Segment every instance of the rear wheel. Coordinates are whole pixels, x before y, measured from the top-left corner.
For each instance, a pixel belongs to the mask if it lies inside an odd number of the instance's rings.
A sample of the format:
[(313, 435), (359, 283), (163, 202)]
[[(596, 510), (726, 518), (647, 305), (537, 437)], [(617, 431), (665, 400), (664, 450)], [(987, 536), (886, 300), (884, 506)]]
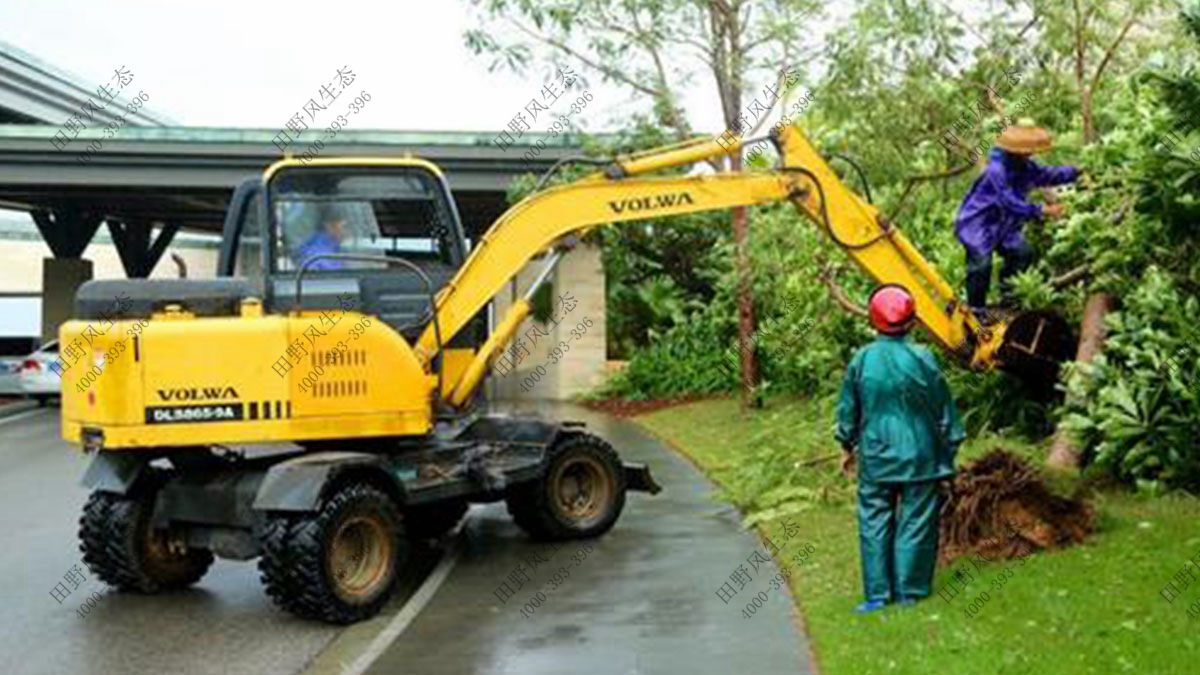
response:
[(127, 495), (94, 491), (84, 506), (79, 533), (84, 562), (101, 580), (120, 589), (151, 593), (188, 586), (198, 581), (206, 572), (213, 561), (213, 553), (204, 549), (187, 548), (182, 542), (169, 540), (169, 532), (151, 527), (151, 516), (161, 477), (155, 477), (143, 482)]
[(565, 539), (595, 537), (609, 530), (617, 520), (624, 505), (626, 485), (623, 467), (616, 452), (608, 443), (593, 435), (572, 431), (561, 435), (548, 451), (543, 470), (537, 479), (514, 487), (506, 498), (509, 511), (518, 525), (537, 539)]
[(370, 485), (355, 483), (341, 488), (323, 503), (319, 511), (298, 516), (285, 514), (270, 516), (262, 538), (263, 551), (259, 567), (266, 591), (281, 608), (302, 617), (345, 625), (372, 616), (382, 608), (393, 592), (398, 572), (409, 555), (399, 510), (388, 495)]

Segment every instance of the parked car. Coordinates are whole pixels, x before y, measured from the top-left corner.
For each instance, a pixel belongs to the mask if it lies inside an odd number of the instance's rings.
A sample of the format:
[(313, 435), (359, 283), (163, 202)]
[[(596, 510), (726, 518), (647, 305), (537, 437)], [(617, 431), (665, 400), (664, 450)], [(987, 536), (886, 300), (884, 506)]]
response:
[(24, 360), (24, 357), (9, 357), (0, 357), (0, 395), (21, 395), (23, 392), (20, 382), (19, 375), (20, 367)]
[(52, 341), (26, 357), (20, 362), (19, 377), (21, 389), (27, 396), (36, 400), (39, 405), (45, 405), (50, 399), (61, 397), (61, 385), (59, 377), (49, 366), (57, 360), (59, 352), (57, 341)]

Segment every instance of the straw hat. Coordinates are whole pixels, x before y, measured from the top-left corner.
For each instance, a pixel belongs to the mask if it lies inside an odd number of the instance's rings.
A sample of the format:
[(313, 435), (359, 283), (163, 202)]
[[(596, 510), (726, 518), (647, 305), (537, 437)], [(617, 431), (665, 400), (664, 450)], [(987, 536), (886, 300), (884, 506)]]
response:
[(1017, 121), (1015, 125), (1010, 126), (996, 139), (996, 145), (1009, 153), (1023, 155), (1030, 155), (1048, 150), (1053, 146), (1052, 136), (1046, 129), (1036, 126), (1032, 118), (1022, 118)]

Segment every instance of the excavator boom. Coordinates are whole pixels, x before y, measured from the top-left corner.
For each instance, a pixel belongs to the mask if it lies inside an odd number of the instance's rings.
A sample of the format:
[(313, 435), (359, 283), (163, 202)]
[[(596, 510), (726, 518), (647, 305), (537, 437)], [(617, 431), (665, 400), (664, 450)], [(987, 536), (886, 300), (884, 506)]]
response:
[[(454, 278), (437, 297), (436, 307), (443, 343), (464, 326), (534, 256), (599, 225), (642, 220), (788, 200), (823, 229), (875, 282), (901, 284), (915, 296), (918, 320), (943, 348), (966, 357), (974, 368), (987, 369), (997, 365), (1007, 325), (1001, 322), (985, 329), (957, 298), (953, 289), (898, 228), (887, 222), (878, 210), (845, 185), (800, 131), (791, 125), (771, 134), (780, 156), (779, 166), (769, 171), (680, 176), (647, 176), (662, 170), (687, 166), (741, 152), (744, 141), (697, 140), (616, 159), (609, 167), (574, 182), (536, 192), (515, 205), (493, 225)], [(487, 368), (531, 310), (527, 299), (516, 303), (454, 387), (450, 402), (457, 405), (467, 400), (482, 380)], [(418, 353), (429, 359), (441, 346), (431, 327), (420, 336)]]

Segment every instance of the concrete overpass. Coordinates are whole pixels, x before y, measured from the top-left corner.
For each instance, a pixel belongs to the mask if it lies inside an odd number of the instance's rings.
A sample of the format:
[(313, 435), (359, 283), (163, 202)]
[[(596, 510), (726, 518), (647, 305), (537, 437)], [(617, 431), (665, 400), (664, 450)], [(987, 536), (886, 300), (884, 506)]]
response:
[[(93, 262), (83, 256), (101, 226), (106, 226), (127, 277), (148, 277), (179, 231), (220, 232), (227, 203), (235, 186), (284, 156), (275, 141), (281, 129), (176, 127), (168, 117), (141, 107), (111, 138), (103, 133), (112, 116), (87, 105), (97, 94), (97, 85), (59, 70), (10, 45), (0, 42), (0, 208), (29, 213), (53, 256), (42, 259), (42, 340), (55, 339), (59, 324), (71, 316), (76, 289), (94, 276)], [(345, 130), (327, 142), (320, 156), (423, 157), (443, 167), (468, 235), (475, 240), (507, 207), (506, 193), (513, 178), (529, 172), (542, 172), (562, 157), (579, 154), (578, 141), (571, 137), (526, 133), (505, 148), (493, 142), (498, 132), (424, 132), (381, 130)], [(603, 316), (603, 274), (597, 250), (573, 253), (558, 273), (595, 317)], [(576, 345), (575, 373), (563, 370), (560, 390), (568, 394), (592, 384), (602, 372), (605, 355), (603, 332), (596, 329), (590, 346)], [(85, 109), (91, 114), (82, 130), (72, 126), (70, 143), (62, 143), (64, 124)], [(79, 152), (91, 142), (100, 141), (89, 160), (79, 160)], [(521, 156), (539, 141), (545, 148), (530, 162)], [(117, 96), (113, 110), (123, 111), (123, 96)]]
[[(32, 212), (55, 212), (71, 208), (91, 213), (94, 218), (123, 222), (150, 221), (179, 223), (182, 228), (218, 231), (229, 191), (242, 179), (257, 174), (284, 155), (271, 143), (279, 130), (184, 127), (129, 128), (119, 131), (115, 139), (104, 139), (101, 130), (83, 131), (74, 142), (102, 139), (105, 147), (85, 165), (75, 161), (75, 153), (62, 153), (49, 143), (56, 128), (31, 125), (0, 125), (0, 207)], [(492, 143), (494, 134), (473, 132), (427, 132), (348, 130), (327, 142), (321, 157), (344, 155), (390, 157), (413, 155), (431, 160), (445, 170), (469, 230), (484, 226), (505, 209), (505, 190), (514, 176), (546, 169), (557, 159), (577, 152), (579, 146), (539, 135), (504, 150)], [(549, 147), (528, 164), (520, 156), (539, 138)]]
[[(80, 104), (96, 96), (97, 85), (65, 72), (8, 43), (0, 41), (0, 124), (47, 124), (57, 126), (78, 110)], [(143, 107), (137, 112), (127, 116), (128, 124), (135, 126), (158, 126), (172, 124), (171, 120), (166, 116)], [(114, 119), (114, 115), (104, 109), (95, 113), (102, 126)]]
[[(154, 268), (176, 232), (183, 230), (219, 232), (225, 207), (235, 185), (283, 156), (272, 142), (278, 129), (232, 129), (181, 127), (137, 127), (121, 129), (113, 139), (104, 139), (102, 129), (86, 129), (71, 143), (103, 139), (103, 149), (86, 164), (76, 161), (76, 152), (61, 152), (50, 142), (58, 128), (41, 125), (0, 125), (0, 208), (29, 212), (54, 256), (43, 264), (43, 334), (47, 337), (56, 333), (58, 324), (69, 316), (75, 288), (92, 277), (91, 263), (82, 256), (101, 224), (108, 228), (129, 277), (145, 277)], [(577, 148), (560, 139), (544, 139), (548, 147), (530, 164), (520, 158), (529, 145), (513, 145), (504, 150), (492, 142), (494, 134), (463, 132), (424, 133), (399, 131), (347, 130), (328, 143), (321, 156), (419, 156), (439, 164), (446, 172), (467, 232), (474, 238), (507, 208), (506, 190), (514, 176), (546, 169), (558, 158), (577, 153)], [(531, 143), (540, 138), (527, 135), (521, 140)]]

